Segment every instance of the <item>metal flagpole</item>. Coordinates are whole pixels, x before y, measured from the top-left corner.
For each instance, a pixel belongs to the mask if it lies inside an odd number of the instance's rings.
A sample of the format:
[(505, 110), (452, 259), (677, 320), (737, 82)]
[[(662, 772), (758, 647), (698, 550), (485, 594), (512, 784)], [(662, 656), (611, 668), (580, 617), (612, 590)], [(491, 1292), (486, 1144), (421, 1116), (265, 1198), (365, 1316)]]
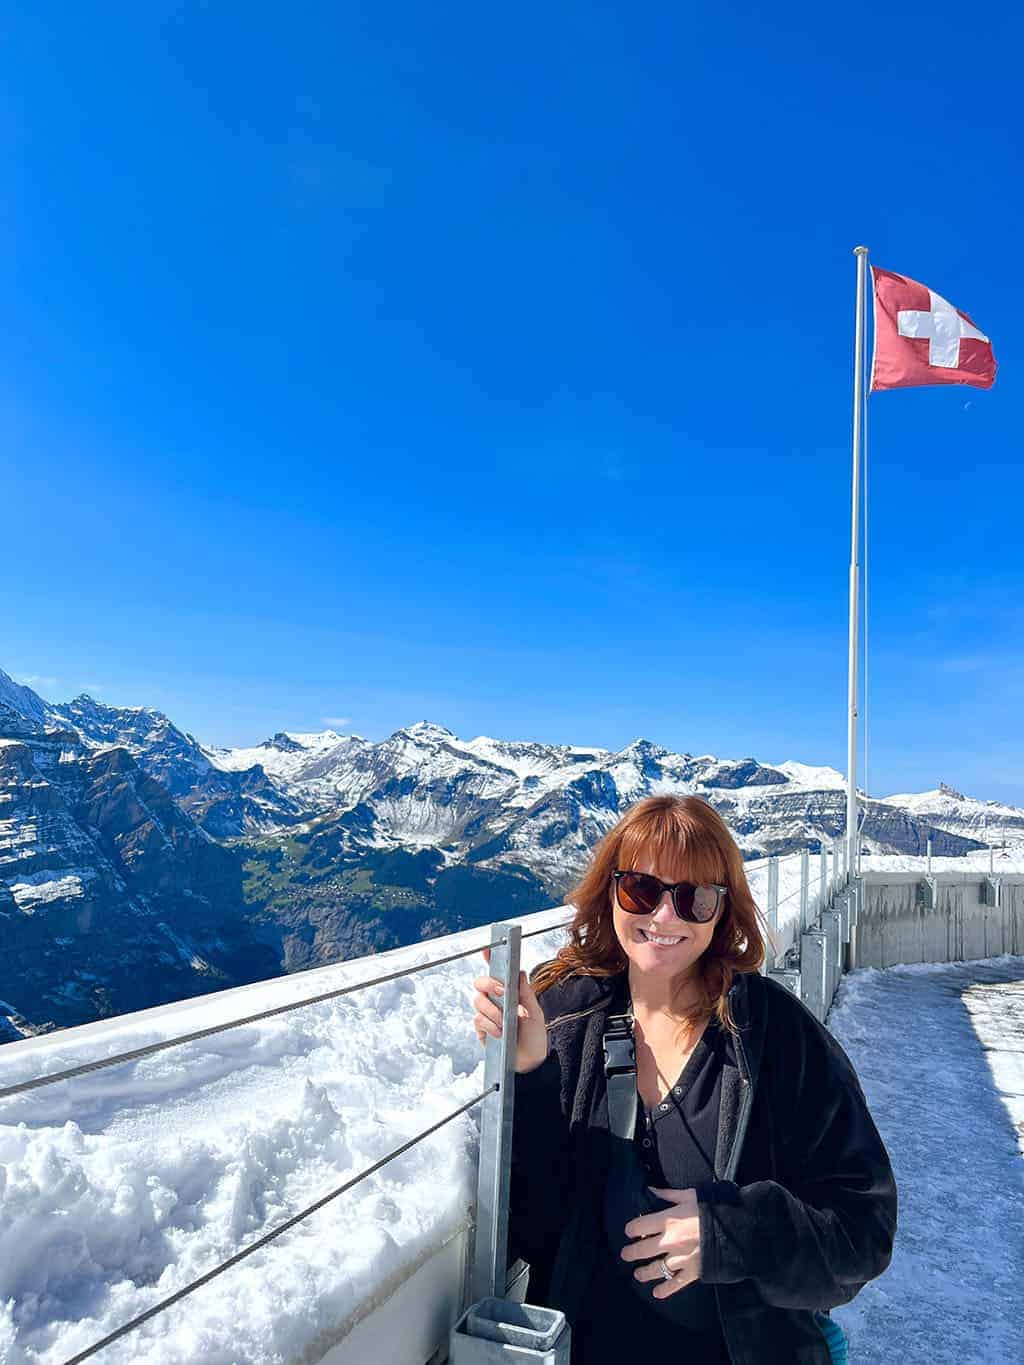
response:
[(857, 259), (857, 314), (853, 340), (853, 507), (849, 560), (849, 682), (847, 729), (847, 866), (852, 877), (860, 870), (860, 839), (857, 827), (857, 617), (859, 613), (860, 568), (860, 429), (864, 399), (864, 285), (867, 275), (867, 247), (853, 247), (853, 254)]
[(856, 747), (858, 683), (859, 538), (860, 474), (865, 320), (865, 290), (868, 248), (860, 245), (854, 249), (857, 261), (856, 308), (853, 398), (852, 477), (852, 519), (849, 587), (848, 723), (847, 860), (850, 878), (856, 876), (859, 869), (859, 842), (856, 772), (857, 752)]

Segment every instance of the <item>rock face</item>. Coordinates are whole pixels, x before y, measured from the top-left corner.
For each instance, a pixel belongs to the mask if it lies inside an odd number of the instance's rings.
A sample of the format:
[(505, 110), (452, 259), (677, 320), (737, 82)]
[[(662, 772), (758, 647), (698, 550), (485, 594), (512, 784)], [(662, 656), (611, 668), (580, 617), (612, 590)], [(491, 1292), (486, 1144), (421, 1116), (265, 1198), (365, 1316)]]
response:
[(77, 1023), (266, 977), (278, 971), (277, 957), (255, 938), (245, 918), (239, 857), (210, 839), (175, 803), (161, 783), (146, 774), (124, 748), (91, 753), (74, 731), (43, 727), (0, 703), (0, 932), (5, 950), (0, 958), (0, 1010), (6, 1031), (18, 1034)]
[(192, 736), (178, 729), (163, 713), (145, 708), (113, 708), (83, 694), (69, 703), (48, 707), (48, 719), (74, 728), (85, 744), (102, 748), (120, 746), (128, 750), (147, 773), (161, 783), (165, 790), (210, 834), (221, 840), (294, 823), (302, 817), (302, 808), (258, 765), (228, 772), (214, 764)]
[[(478, 738), (468, 741), (424, 719), (375, 743), (355, 735), (282, 733), (244, 751), (205, 747), (156, 710), (109, 707), (87, 696), (53, 707), (0, 672), (0, 926), (7, 955), (0, 964), (0, 1038), (132, 1009), (310, 965), (372, 953), (564, 902), (599, 839), (636, 800), (658, 792), (693, 792), (717, 807), (747, 858), (817, 846), (845, 829), (846, 795), (843, 776), (831, 768), (675, 753), (642, 738), (619, 750)], [(943, 785), (936, 792), (866, 801), (862, 845), (878, 853), (923, 853), (930, 834), (936, 856), (1024, 838), (1024, 812), (968, 798)]]

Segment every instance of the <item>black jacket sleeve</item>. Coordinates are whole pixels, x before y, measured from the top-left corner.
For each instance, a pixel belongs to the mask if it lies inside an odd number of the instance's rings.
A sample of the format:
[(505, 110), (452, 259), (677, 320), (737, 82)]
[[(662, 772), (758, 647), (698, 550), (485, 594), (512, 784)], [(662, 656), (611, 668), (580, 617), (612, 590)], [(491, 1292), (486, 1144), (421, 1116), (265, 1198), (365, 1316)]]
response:
[(697, 1187), (703, 1281), (729, 1284), (750, 1277), (766, 1303), (780, 1308), (825, 1310), (849, 1302), (867, 1282), (881, 1274), (890, 1264), (897, 1220), (897, 1190), (888, 1154), (873, 1121), (855, 1070), (842, 1047), (801, 1002), (793, 1000), (767, 1044), (779, 1049), (778, 1064), (769, 1069), (775, 1079), (765, 1087), (773, 1125), (780, 1138), (779, 1181), (764, 1180), (742, 1185), (714, 1180)]

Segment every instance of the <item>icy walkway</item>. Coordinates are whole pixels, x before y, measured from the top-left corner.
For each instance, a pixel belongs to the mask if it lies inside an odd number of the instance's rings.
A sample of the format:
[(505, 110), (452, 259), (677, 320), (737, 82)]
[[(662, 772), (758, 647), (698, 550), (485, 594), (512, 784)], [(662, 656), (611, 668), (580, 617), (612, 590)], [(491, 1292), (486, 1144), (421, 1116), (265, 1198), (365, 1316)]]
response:
[(1003, 1365), (1024, 1360), (1024, 1316), (1020, 1310), (1024, 1275), (1024, 957), (1004, 956), (983, 961), (859, 970), (843, 978), (827, 1023), (854, 1063), (894, 1167), (899, 1193), (898, 1231), (892, 1263), (886, 1272), (833, 1314), (849, 1335), (851, 1364), (878, 1365), (895, 1359), (913, 1365)]

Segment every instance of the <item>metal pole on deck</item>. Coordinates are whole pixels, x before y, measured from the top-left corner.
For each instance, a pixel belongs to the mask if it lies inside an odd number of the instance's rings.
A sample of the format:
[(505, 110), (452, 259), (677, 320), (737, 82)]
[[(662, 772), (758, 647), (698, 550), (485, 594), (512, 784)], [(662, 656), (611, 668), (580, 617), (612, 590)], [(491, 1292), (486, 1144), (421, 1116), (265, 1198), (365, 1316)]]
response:
[(778, 929), (778, 879), (779, 867), (777, 855), (770, 855), (768, 861), (767, 912), (767, 922), (771, 937), (767, 946), (766, 955), (761, 971), (765, 974), (775, 966), (775, 950), (771, 940), (777, 937)]
[(510, 1176), (516, 1046), (518, 1022), (521, 926), (501, 922), (492, 924), (488, 974), (502, 983), (505, 993), (493, 1001), (502, 1007), (503, 1030), (500, 1040), (485, 1034), (484, 1086), (497, 1084), (499, 1088), (482, 1100), (478, 1178), (477, 1210), (470, 1291), (471, 1304), (489, 1296), (505, 1297), (507, 1271), (508, 1205)]
[(848, 865), (853, 876), (859, 868), (859, 840), (857, 812), (856, 760), (858, 677), (859, 549), (860, 474), (865, 324), (865, 294), (868, 248), (859, 246), (854, 249), (857, 265), (853, 398), (851, 555), (849, 574), (848, 724), (848, 773), (846, 837), (848, 848)]

